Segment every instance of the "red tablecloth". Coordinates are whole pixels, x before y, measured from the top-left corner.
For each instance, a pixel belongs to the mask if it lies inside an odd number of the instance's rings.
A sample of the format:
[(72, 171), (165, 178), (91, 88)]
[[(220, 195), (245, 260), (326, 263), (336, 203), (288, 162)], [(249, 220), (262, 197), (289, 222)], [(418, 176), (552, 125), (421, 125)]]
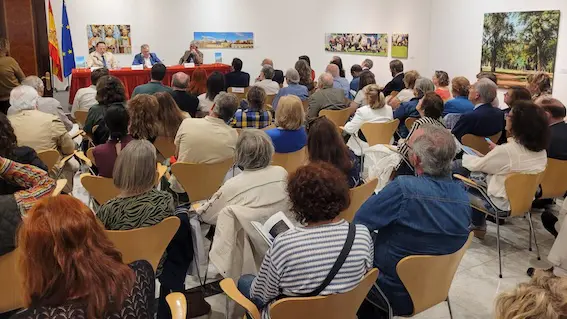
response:
[[(144, 84), (150, 81), (150, 69), (138, 70), (133, 70), (129, 67), (125, 67), (123, 68), (110, 70), (110, 74), (119, 78), (124, 84), (127, 96), (128, 98), (130, 96), (136, 86)], [(91, 73), (90, 69), (73, 69), (69, 98), (69, 103), (72, 104), (76, 93), (80, 88), (91, 86), (90, 77)], [(164, 84), (170, 86), (173, 73), (182, 72), (191, 75), (196, 68), (186, 68), (180, 65), (167, 67), (167, 71), (166, 76), (163, 81)], [(200, 66), (206, 70), (208, 75), (214, 71), (218, 71), (224, 74), (230, 72), (230, 65), (222, 64), (209, 64)]]

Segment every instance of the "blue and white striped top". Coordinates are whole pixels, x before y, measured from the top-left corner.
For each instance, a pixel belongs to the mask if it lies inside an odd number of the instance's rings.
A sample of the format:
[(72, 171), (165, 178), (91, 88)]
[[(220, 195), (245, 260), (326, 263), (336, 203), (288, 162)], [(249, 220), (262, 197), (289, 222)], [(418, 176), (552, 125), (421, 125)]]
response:
[[(348, 222), (342, 220), (336, 223), (328, 224), (315, 227), (299, 227), (289, 230), (275, 238), (263, 261), (259, 272), (251, 287), (251, 297), (259, 299), (265, 304), (269, 303), (282, 294), (289, 295), (309, 293), (315, 290), (323, 281), (328, 274), (339, 255), (345, 243), (348, 231)], [(356, 235), (350, 252), (342, 267), (332, 281), (319, 295), (327, 295), (346, 292), (356, 287), (368, 270), (372, 269), (374, 251), (371, 237), (367, 227), (360, 225), (356, 225)], [(262, 318), (266, 319), (270, 318), (268, 310), (269, 306), (267, 304), (262, 313)]]

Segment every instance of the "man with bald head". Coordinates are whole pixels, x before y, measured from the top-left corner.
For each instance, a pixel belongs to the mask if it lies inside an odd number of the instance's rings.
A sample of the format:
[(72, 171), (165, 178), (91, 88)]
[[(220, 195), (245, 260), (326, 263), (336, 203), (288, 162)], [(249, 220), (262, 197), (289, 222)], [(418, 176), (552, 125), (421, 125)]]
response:
[[(275, 69), (272, 60), (268, 58), (265, 58), (262, 62), (261, 66), (269, 65), (273, 67), (271, 68), (274, 68), (274, 75), (272, 79), (274, 81), (278, 83), (280, 87), (282, 87), (284, 82), (284, 75), (282, 70)], [(256, 81), (260, 81), (259, 76), (256, 80)]]
[(343, 89), (333, 87), (334, 83), (332, 74), (326, 72), (326, 73), (321, 74), (318, 80), (318, 90), (310, 96), (308, 100), (308, 105), (307, 116), (308, 120), (319, 116), (319, 111), (324, 109), (335, 110), (343, 109), (347, 107), (347, 102)]
[(329, 64), (326, 69), (326, 72), (330, 73), (333, 77), (333, 87), (336, 88), (343, 89), (345, 98), (350, 99), (350, 86), (348, 81), (346, 78), (340, 77), (340, 72), (339, 67), (335, 64)]
[(190, 114), (191, 117), (195, 117), (199, 105), (199, 101), (197, 97), (192, 95), (187, 92), (188, 85), (191, 78), (187, 74), (182, 72), (178, 72), (173, 75), (172, 82), (172, 87), (173, 91), (171, 93), (172, 96), (181, 110)]

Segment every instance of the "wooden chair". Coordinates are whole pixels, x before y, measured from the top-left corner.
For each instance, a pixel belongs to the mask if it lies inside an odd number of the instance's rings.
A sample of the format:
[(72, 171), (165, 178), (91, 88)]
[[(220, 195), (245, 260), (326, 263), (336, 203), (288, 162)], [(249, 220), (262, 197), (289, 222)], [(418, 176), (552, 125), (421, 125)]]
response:
[(395, 120), (384, 123), (365, 123), (361, 126), (361, 130), (364, 135), (365, 136), (369, 146), (372, 146), (380, 144), (390, 144), (393, 136), (398, 127), (399, 123), (399, 119), (395, 119)]
[(65, 179), (58, 179), (56, 182), (56, 186), (54, 190), (51, 195), (53, 197), (60, 195), (62, 191), (65, 187), (67, 183), (67, 180)]
[(266, 95), (266, 97), (265, 104), (269, 105), (273, 105), (273, 100), (275, 99), (276, 95), (274, 94), (269, 94), (271, 95)]
[(211, 164), (199, 163), (201, 164), (177, 162), (171, 166), (171, 171), (178, 181), (183, 187), (191, 202), (194, 202), (208, 199), (220, 188), (227, 173), (232, 166), (234, 162), (233, 158), (229, 158), (222, 162)]
[(349, 190), (350, 200), (350, 204), (348, 208), (344, 211), (340, 213), (340, 217), (350, 222), (354, 219), (355, 214), (365, 201), (372, 195), (378, 184), (378, 179), (375, 178), (362, 185), (358, 186)]
[[(489, 146), (484, 137), (474, 135), (470, 134), (465, 134), (461, 139), (462, 144), (466, 146), (470, 147), (481, 153), (485, 155), (490, 151)], [(498, 141), (502, 133), (500, 132), (488, 138), (495, 143)]]
[[(246, 99), (247, 94), (250, 88), (251, 87), (241, 88), (237, 88), (229, 87), (228, 89), (228, 93), (232, 93), (236, 95), (239, 99), (240, 100)], [(237, 91), (239, 92), (234, 92)]]
[(37, 154), (39, 158), (47, 167), (49, 171), (50, 171), (55, 168), (56, 164), (59, 162), (60, 156), (59, 152), (57, 150), (53, 149), (49, 149), (49, 150), (38, 151)]
[[(273, 319), (304, 318), (317, 319), (333, 319), (356, 318), (356, 313), (361, 304), (378, 277), (378, 269), (374, 268), (367, 273), (356, 287), (350, 291), (344, 293), (325, 296), (305, 297), (292, 297), (280, 299), (269, 306), (270, 316)], [(232, 278), (226, 278), (220, 282), (221, 289), (227, 294), (227, 296), (243, 307), (253, 319), (261, 319), (261, 314), (257, 307), (248, 299), (241, 294)]]
[(115, 186), (112, 179), (99, 176), (92, 175), (89, 173), (85, 173), (80, 175), (80, 181), (83, 186), (88, 192), (93, 199), (100, 205), (102, 205), (111, 199), (116, 197), (120, 194), (120, 190)]
[(187, 314), (187, 303), (185, 295), (179, 292), (174, 292), (166, 295), (166, 300), (168, 304), (172, 314), (172, 319), (185, 319)]
[(87, 149), (86, 154), (87, 158), (92, 162), (92, 164), (96, 166), (94, 155), (93, 153), (94, 147), (90, 147), (92, 148)]
[(351, 114), (351, 109), (349, 108), (344, 108), (346, 109), (336, 110), (322, 110), (319, 112), (319, 116), (323, 116), (327, 117), (330, 121), (334, 123), (340, 133), (342, 130), (339, 128), (345, 125)]
[(1, 285), (0, 294), (0, 313), (2, 313), (25, 307), (24, 303), (22, 281), (19, 265), (20, 251), (17, 247), (15, 250), (0, 257), (0, 281)]
[(88, 111), (82, 110), (77, 110), (74, 115), (77, 123), (79, 124), (81, 128), (85, 125), (88, 114)]
[(266, 131), (277, 127), (276, 126), (275, 124), (271, 124), (261, 129), (264, 131)]
[(68, 161), (72, 158), (75, 158), (83, 162), (90, 167), (92, 166), (92, 162), (85, 156), (83, 152), (78, 151), (74, 151), (74, 153), (68, 155), (62, 156), (57, 150), (53, 149), (38, 151), (37, 150), (37, 154), (40, 159), (48, 168), (50, 172), (54, 172), (57, 174), (54, 174), (57, 179), (61, 173), (61, 169), (65, 164)]
[(305, 112), (307, 112), (309, 104), (309, 100), (307, 99), (305, 100), (303, 100), (302, 103), (304, 111)]
[(119, 231), (105, 230), (106, 234), (113, 243), (118, 251), (121, 251), (123, 262), (127, 264), (137, 260), (147, 260), (152, 266), (155, 272), (160, 260), (171, 240), (179, 228), (180, 222), (179, 217), (168, 217), (159, 223), (152, 226), (123, 231)]
[(153, 144), (157, 150), (165, 159), (169, 159), (171, 156), (175, 156), (176, 152), (176, 146), (174, 143), (173, 139), (162, 136), (158, 136), (154, 142)]
[(418, 118), (417, 118), (410, 117), (406, 119), (405, 122), (404, 121), (406, 127), (408, 131), (411, 131), (411, 129), (413, 126), (413, 125)]
[(541, 182), (542, 194), (540, 199), (556, 198), (563, 197), (567, 191), (567, 160), (560, 160), (549, 158), (547, 160), (547, 166), (545, 171), (544, 176)]
[(307, 161), (307, 151), (306, 147), (304, 147), (296, 152), (288, 153), (274, 153), (271, 164), (274, 166), (280, 166), (284, 168), (290, 174), (294, 172)]
[[(505, 184), (506, 193), (510, 204), (510, 211), (503, 211), (498, 209), (487, 194), (485, 189), (477, 184), (472, 180), (457, 174), (452, 176), (464, 182), (467, 186), (475, 188), (488, 202), (493, 209), (490, 211), (483, 207), (474, 206), (471, 202), (472, 207), (488, 215), (501, 219), (505, 219), (520, 216), (524, 216), (527, 212), (529, 227), (529, 251), (532, 251), (532, 236), (533, 236), (537, 254), (537, 259), (540, 260), (540, 255), (530, 210), (538, 187), (542, 181), (545, 171), (537, 174), (528, 174), (516, 173), (510, 174), (506, 177)], [(497, 245), (499, 260), (499, 277), (502, 278), (502, 265), (500, 241), (500, 223), (496, 223), (497, 231)]]
[(470, 233), (466, 242), (459, 250), (452, 254), (435, 256), (425, 255), (408, 256), (399, 261), (396, 267), (397, 273), (408, 292), (411, 298), (414, 307), (413, 316), (426, 310), (446, 300), (449, 309), (450, 317), (453, 318), (449, 297), (449, 290), (453, 279), (464, 254), (468, 248), (474, 234)]

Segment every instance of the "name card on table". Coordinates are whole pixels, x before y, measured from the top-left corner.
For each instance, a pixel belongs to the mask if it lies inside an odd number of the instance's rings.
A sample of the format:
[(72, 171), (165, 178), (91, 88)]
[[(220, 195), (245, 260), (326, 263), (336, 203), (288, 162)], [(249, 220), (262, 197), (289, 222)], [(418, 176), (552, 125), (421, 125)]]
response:
[(195, 67), (195, 63), (185, 63), (182, 65), (186, 68), (193, 68)]
[(91, 72), (95, 70), (102, 68), (100, 67), (92, 67), (90, 68)]
[(245, 92), (244, 88), (239, 88), (233, 87), (231, 89), (233, 94), (234, 93), (243, 93)]
[(131, 66), (131, 70), (142, 70), (144, 69), (144, 65), (142, 64), (138, 64), (140, 65), (133, 65)]

